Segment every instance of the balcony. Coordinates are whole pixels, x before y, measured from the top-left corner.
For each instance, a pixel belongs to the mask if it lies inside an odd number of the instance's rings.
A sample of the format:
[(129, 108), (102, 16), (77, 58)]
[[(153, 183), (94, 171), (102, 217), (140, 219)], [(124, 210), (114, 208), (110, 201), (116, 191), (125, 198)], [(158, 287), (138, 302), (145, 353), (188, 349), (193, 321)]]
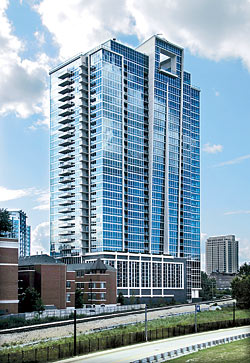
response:
[(59, 164), (59, 168), (64, 169), (66, 169), (71, 168), (75, 166), (75, 163), (73, 162), (66, 161), (68, 162), (60, 162)]
[(61, 208), (63, 209), (59, 210), (59, 213), (64, 213), (62, 214), (67, 213), (71, 213), (75, 211), (75, 208), (69, 207), (65, 208)]
[(68, 207), (72, 205), (73, 203), (74, 202), (70, 199), (66, 199), (61, 203), (59, 203), (59, 206), (62, 207)]
[(59, 191), (63, 191), (74, 190), (75, 186), (75, 184), (73, 183), (66, 183), (68, 184), (63, 184), (63, 185), (59, 187)]
[(59, 198), (65, 199), (74, 197), (75, 195), (75, 193), (71, 192), (67, 192), (69, 193), (64, 193), (59, 196)]
[(67, 154), (71, 153), (75, 151), (75, 148), (73, 147), (66, 147), (60, 150), (59, 151), (60, 154)]
[(75, 219), (75, 215), (73, 214), (69, 215), (71, 214), (67, 214), (62, 216), (59, 218), (59, 221), (63, 221), (74, 220)]
[(64, 236), (64, 238), (71, 239), (72, 239), (72, 237), (75, 233), (75, 231), (73, 230), (69, 231), (71, 230), (65, 230), (67, 231), (63, 231), (59, 232), (59, 236)]
[(59, 144), (59, 146), (64, 147), (71, 146), (69, 145), (74, 145), (74, 141), (72, 140), (66, 140), (64, 141)]
[(65, 229), (64, 228), (68, 229), (66, 228), (71, 228), (75, 226), (75, 223), (67, 223), (65, 222), (61, 224), (60, 223), (59, 228)]
[(73, 114), (74, 114), (74, 110), (69, 108), (67, 109), (61, 113), (60, 112), (59, 116), (64, 117), (69, 116)]
[(59, 106), (59, 109), (63, 109), (63, 110), (74, 106), (76, 104), (73, 102), (67, 102), (63, 103), (63, 104)]
[(74, 122), (74, 118), (72, 117), (66, 117), (64, 118), (59, 120), (59, 123), (64, 125), (67, 124), (71, 124), (69, 123)]
[(88, 85), (88, 79), (84, 77), (80, 79), (79, 83)]
[(82, 92), (80, 97), (79, 98), (84, 100), (88, 100), (88, 91), (83, 89), (81, 89)]
[(75, 89), (71, 86), (64, 88), (57, 93), (61, 94), (65, 94), (70, 93)]
[(59, 239), (59, 243), (70, 243), (75, 241), (75, 239), (71, 237), (72, 238), (62, 237), (60, 238)]
[(71, 93), (69, 93), (65, 95), (58, 100), (59, 102), (63, 102), (72, 100), (74, 97), (75, 96)]
[(58, 86), (63, 87), (68, 86), (74, 83), (74, 80), (69, 77), (66, 77), (63, 81), (58, 84)]
[(73, 72), (67, 70), (65, 71), (57, 78), (62, 80), (69, 77), (73, 75)]
[(75, 132), (73, 131), (69, 131), (71, 130), (67, 131), (66, 131), (59, 136), (60, 139), (65, 139), (65, 140), (67, 139), (75, 136)]
[(60, 177), (59, 179), (59, 183), (71, 183), (75, 181), (75, 178), (71, 177)]

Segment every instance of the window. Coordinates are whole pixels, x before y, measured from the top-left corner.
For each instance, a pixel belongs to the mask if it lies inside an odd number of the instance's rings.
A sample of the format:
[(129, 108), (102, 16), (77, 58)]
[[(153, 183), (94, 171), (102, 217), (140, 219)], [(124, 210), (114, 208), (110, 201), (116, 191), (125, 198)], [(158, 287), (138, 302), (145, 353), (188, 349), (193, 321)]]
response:
[(71, 288), (71, 281), (66, 281), (66, 288)]
[(96, 283), (94, 282), (90, 282), (89, 285), (90, 290), (92, 288), (96, 288)]
[(71, 294), (67, 293), (66, 296), (66, 302), (71, 302)]
[(100, 299), (102, 300), (106, 300), (106, 294), (104, 293), (100, 293)]
[(101, 282), (100, 284), (100, 288), (104, 289), (105, 287), (106, 289), (106, 283), (105, 282)]
[(96, 300), (96, 293), (91, 293), (93, 294), (89, 293), (88, 294), (88, 301), (95, 300)]

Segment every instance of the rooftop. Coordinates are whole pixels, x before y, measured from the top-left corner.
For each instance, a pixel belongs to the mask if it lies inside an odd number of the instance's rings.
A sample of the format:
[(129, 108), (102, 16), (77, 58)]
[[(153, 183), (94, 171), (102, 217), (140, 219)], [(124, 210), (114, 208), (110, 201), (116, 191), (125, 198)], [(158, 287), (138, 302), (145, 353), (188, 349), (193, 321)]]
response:
[(19, 258), (18, 263), (19, 266), (38, 265), (43, 264), (51, 265), (52, 264), (62, 264), (64, 263), (46, 254), (40, 254), (42, 255), (37, 255), (22, 257)]

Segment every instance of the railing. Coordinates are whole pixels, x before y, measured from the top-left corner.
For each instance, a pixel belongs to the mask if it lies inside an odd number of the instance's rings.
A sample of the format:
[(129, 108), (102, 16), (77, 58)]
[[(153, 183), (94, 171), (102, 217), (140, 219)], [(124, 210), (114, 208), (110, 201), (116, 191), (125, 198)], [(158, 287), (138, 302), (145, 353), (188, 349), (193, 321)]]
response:
[[(136, 304), (132, 305), (124, 305), (118, 306), (120, 305), (104, 306), (97, 306), (90, 308), (86, 308), (76, 309), (77, 315), (81, 315), (92, 316), (108, 313), (112, 313), (128, 311), (134, 310), (145, 309), (145, 304)], [(42, 318), (51, 317), (68, 318), (74, 313), (74, 307), (66, 309), (56, 309), (46, 310), (41, 313), (39, 317), (39, 312), (34, 312), (17, 314), (5, 315), (0, 318), (4, 319), (8, 317), (21, 317), (27, 320), (33, 319), (38, 317)]]

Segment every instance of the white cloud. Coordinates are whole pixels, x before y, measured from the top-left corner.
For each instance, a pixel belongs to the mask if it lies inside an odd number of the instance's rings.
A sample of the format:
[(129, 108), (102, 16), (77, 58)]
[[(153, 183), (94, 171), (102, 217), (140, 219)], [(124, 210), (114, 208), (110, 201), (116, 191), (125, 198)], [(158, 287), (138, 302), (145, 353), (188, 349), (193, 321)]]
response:
[(239, 242), (239, 264), (241, 265), (246, 262), (249, 263), (250, 261), (250, 239), (245, 237), (241, 238), (236, 238)]
[(35, 210), (49, 210), (50, 204), (50, 195), (48, 191), (49, 190), (43, 190), (32, 187), (31, 188), (15, 189), (9, 189), (2, 186), (0, 186), (0, 202), (4, 202), (21, 198), (26, 197), (31, 197), (36, 205), (32, 208)]
[(33, 188), (19, 189), (10, 189), (0, 186), (0, 202), (4, 202), (7, 201), (21, 198), (32, 194), (34, 190)]
[(67, 58), (86, 50), (86, 51), (109, 38), (115, 36), (118, 32), (129, 34), (135, 32), (133, 24), (133, 18), (126, 1), (108, 0), (94, 0), (90, 1), (74, 0), (70, 1), (66, 0), (54, 0), (53, 2), (45, 0), (34, 7), (41, 16), (42, 22), (52, 34), (56, 43), (60, 45), (60, 55)]
[(203, 147), (203, 151), (210, 154), (214, 154), (220, 152), (222, 152), (223, 148), (223, 146), (219, 144), (216, 145), (216, 144), (211, 145), (210, 143), (206, 143)]
[(238, 164), (244, 161), (245, 160), (246, 160), (250, 159), (250, 154), (246, 154), (248, 155), (244, 155), (240, 157), (232, 159), (228, 161), (227, 161), (214, 165), (214, 167), (219, 167), (223, 166), (230, 165)]
[(37, 54), (34, 60), (30, 60), (21, 56), (22, 52), (25, 48), (24, 44), (18, 37), (13, 34), (13, 29), (12, 25), (8, 19), (6, 13), (9, 3), (7, 0), (2, 0), (0, 7), (0, 77), (1, 81), (0, 96), (0, 115), (5, 116), (11, 112), (15, 113), (17, 117), (24, 118), (31, 116), (33, 114), (48, 114), (49, 105), (47, 101), (47, 96), (48, 62), (49, 58), (43, 54)]
[(221, 96), (220, 95), (219, 91), (215, 91), (215, 96), (217, 97)]
[(39, 45), (43, 45), (45, 42), (45, 36), (43, 32), (36, 31), (34, 34), (34, 35), (36, 39), (39, 44)]
[(136, 34), (141, 41), (153, 34), (163, 33), (168, 40), (188, 48), (192, 52), (207, 58), (217, 60), (231, 58), (240, 58), (250, 71), (250, 53), (249, 40), (250, 18), (250, 0), (202, 0), (105, 0), (94, 0), (90, 2), (81, 0), (53, 0), (43, 0), (35, 7), (41, 16), (42, 22), (52, 34), (56, 43), (60, 45), (61, 57), (69, 57), (79, 52), (85, 51), (110, 37), (115, 36), (119, 33), (127, 34)]
[(35, 210), (49, 210), (50, 206), (50, 196), (49, 192), (45, 191), (46, 192), (37, 192), (38, 195), (40, 195), (37, 199), (37, 201), (39, 204), (32, 208)]
[(44, 253), (50, 254), (49, 253), (50, 248), (49, 231), (49, 222), (42, 222), (34, 228), (35, 229), (31, 231), (31, 254)]
[(229, 211), (224, 213), (224, 215), (239, 215), (246, 214), (250, 214), (250, 210), (238, 210), (234, 211)]

